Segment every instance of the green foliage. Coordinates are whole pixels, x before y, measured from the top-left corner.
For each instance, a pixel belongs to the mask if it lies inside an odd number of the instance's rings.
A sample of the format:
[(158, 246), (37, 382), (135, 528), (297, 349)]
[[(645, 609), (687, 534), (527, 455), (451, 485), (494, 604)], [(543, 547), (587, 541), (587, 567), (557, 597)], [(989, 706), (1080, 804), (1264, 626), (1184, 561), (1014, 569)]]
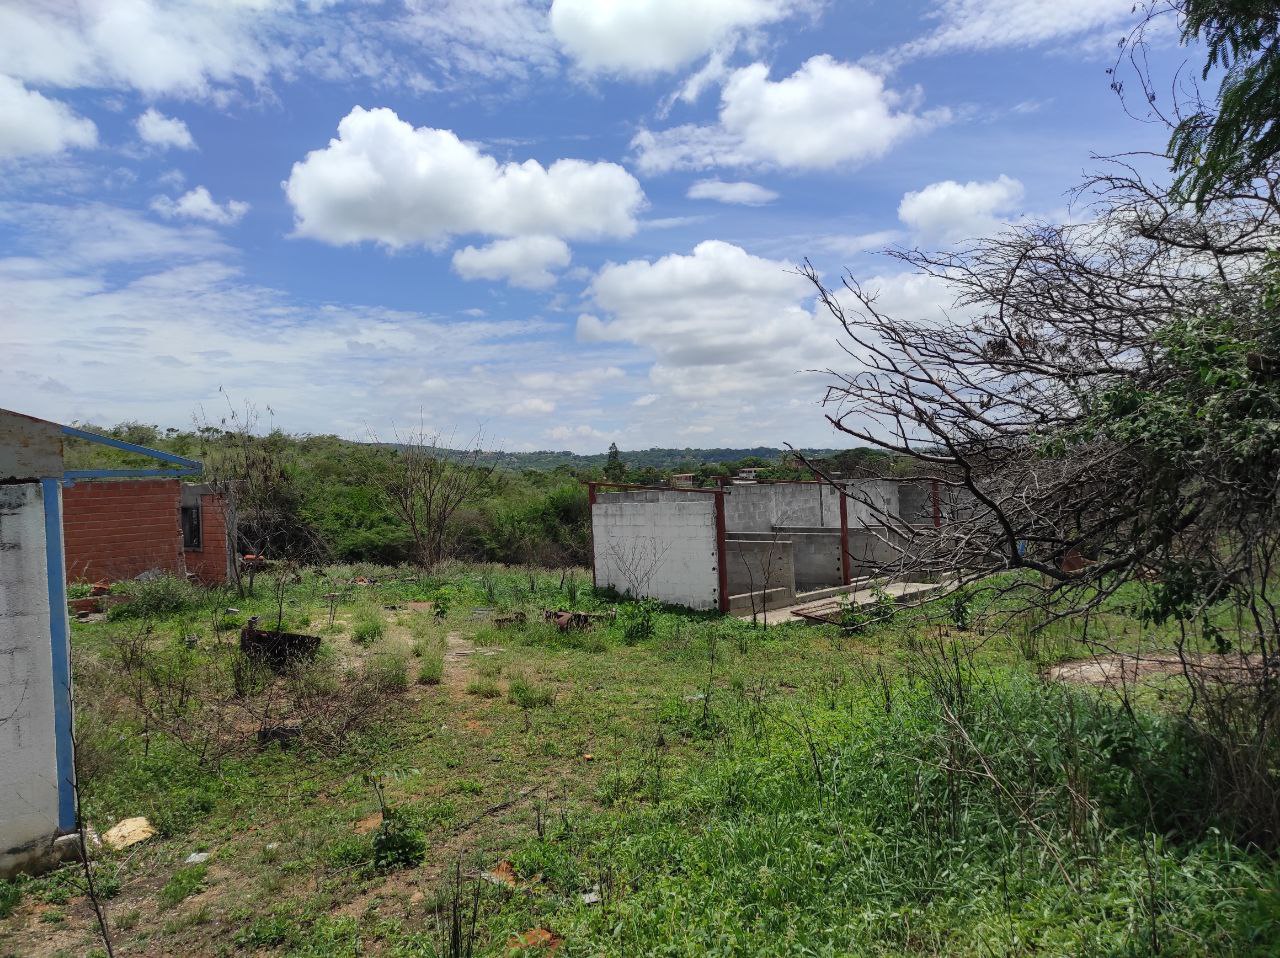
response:
[(371, 678), (374, 689), (381, 693), (399, 693), (405, 691), (409, 685), (407, 657), (399, 652), (383, 651), (370, 656), (365, 663), (366, 675)]
[(468, 683), (466, 693), (483, 698), (491, 699), (500, 697), (502, 693), (500, 687), (494, 679), (490, 678), (477, 678)]
[(351, 628), (352, 639), (356, 644), (366, 646), (381, 639), (385, 635), (386, 627), (385, 618), (379, 609), (369, 606), (360, 606), (353, 615)]
[(415, 817), (401, 809), (389, 808), (384, 810), (382, 822), (374, 834), (372, 841), (373, 865), (383, 871), (419, 865), (425, 856), (427, 839)]
[(655, 633), (654, 617), (659, 605), (652, 600), (645, 599), (628, 604), (624, 609), (620, 617), (623, 624), (623, 640), (626, 645), (633, 646), (651, 639)]
[[(813, 698), (775, 705), (776, 720), (762, 728), (745, 706), (732, 716), (733, 732), (713, 763), (673, 783), (668, 801), (600, 815), (579, 826), (568, 843), (578, 870), (595, 863), (617, 877), (618, 899), (606, 910), (564, 908), (548, 920), (586, 954), (695, 954), (726, 953), (801, 956), (828, 954), (987, 954), (993, 949), (1022, 954), (1271, 954), (1280, 946), (1280, 875), (1262, 858), (1239, 850), (1211, 832), (1182, 830), (1198, 818), (1166, 814), (1196, 804), (1196, 769), (1175, 722), (1149, 721), (1137, 729), (1122, 708), (1003, 671), (965, 684), (964, 705), (954, 725), (927, 684), (907, 681), (894, 684), (888, 712), (880, 689), (858, 686), (826, 705)], [(576, 869), (560, 859), (565, 848), (536, 838), (516, 858), (522, 869), (544, 869), (572, 888)], [(1182, 844), (1164, 835), (1186, 834)]]
[(1206, 80), (1216, 68), (1224, 71), (1214, 110), (1200, 110), (1180, 120), (1169, 142), (1174, 168), (1180, 173), (1176, 185), (1186, 195), (1201, 203), (1216, 190), (1237, 188), (1271, 169), (1280, 150), (1280, 127), (1276, 123), (1280, 101), (1280, 47), (1277, 43), (1277, 16), (1275, 4), (1266, 0), (1182, 0), (1174, 6), (1182, 12), (1182, 39), (1188, 43), (1202, 41), (1207, 54), (1202, 76)]
[(202, 891), (208, 875), (208, 867), (205, 863), (178, 868), (159, 892), (159, 900), (162, 906), (172, 909), (186, 899)]
[(418, 667), (418, 681), (425, 685), (436, 685), (440, 683), (443, 675), (444, 657), (443, 650), (436, 648), (422, 654)]
[(6, 880), (0, 879), (0, 919), (7, 918), (21, 902), (23, 895), (23, 886), (21, 882), (16, 880)]
[(516, 672), (510, 676), (508, 695), (509, 701), (523, 709), (531, 709), (545, 707), (551, 705), (554, 700), (554, 689), (531, 679), (523, 672)]
[(202, 601), (203, 596), (199, 589), (185, 579), (166, 574), (139, 580), (129, 580), (117, 583), (112, 587), (112, 595), (127, 597), (130, 601), (110, 606), (108, 613), (109, 619), (153, 619), (167, 617), (190, 611)]

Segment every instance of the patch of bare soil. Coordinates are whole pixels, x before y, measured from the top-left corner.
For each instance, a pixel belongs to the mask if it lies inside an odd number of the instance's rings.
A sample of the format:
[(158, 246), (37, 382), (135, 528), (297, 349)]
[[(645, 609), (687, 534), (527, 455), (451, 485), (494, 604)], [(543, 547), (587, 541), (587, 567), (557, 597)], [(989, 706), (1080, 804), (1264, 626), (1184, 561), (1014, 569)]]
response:
[(1047, 669), (1044, 674), (1047, 679), (1076, 684), (1123, 687), (1145, 680), (1187, 672), (1198, 680), (1238, 683), (1243, 684), (1260, 681), (1266, 664), (1260, 655), (1201, 653), (1186, 653), (1182, 655), (1172, 651), (1156, 651), (1151, 653), (1107, 654), (1061, 663)]

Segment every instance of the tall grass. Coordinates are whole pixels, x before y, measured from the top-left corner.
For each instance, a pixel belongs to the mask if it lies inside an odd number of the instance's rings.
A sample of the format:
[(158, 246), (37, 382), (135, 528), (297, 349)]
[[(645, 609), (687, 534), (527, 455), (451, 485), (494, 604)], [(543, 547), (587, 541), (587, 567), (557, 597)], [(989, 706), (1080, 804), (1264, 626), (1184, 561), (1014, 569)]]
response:
[(764, 704), (741, 698), (720, 716), (730, 730), (714, 761), (688, 773), (658, 801), (649, 780), (661, 767), (630, 776), (624, 814), (598, 817), (559, 838), (586, 877), (617, 889), (617, 898), (600, 910), (569, 909), (552, 916), (553, 924), (585, 954), (882, 955), (912, 954), (1199, 955), (1280, 953), (1280, 875), (1274, 861), (1235, 846), (1197, 817), (1197, 766), (1173, 720), (1129, 714), (1092, 696), (1048, 686), (1017, 672), (1000, 672), (941, 685), (929, 672), (880, 686), (870, 682), (833, 694)]

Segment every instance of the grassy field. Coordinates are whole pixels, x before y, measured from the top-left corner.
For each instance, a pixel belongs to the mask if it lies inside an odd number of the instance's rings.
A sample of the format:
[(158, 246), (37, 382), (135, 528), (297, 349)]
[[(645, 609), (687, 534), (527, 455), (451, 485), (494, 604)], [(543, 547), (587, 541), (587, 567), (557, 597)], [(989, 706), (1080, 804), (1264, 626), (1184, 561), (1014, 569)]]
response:
[[(263, 576), (255, 598), (191, 594), (175, 583), (153, 583), (110, 618), (74, 627), (80, 776), (87, 819), (101, 832), (123, 817), (147, 816), (157, 837), (98, 857), (95, 873), (118, 955), (781, 955), (1272, 955), (1280, 953), (1280, 871), (1273, 857), (1238, 844), (1205, 810), (1196, 759), (1168, 705), (1175, 692), (1153, 682), (1134, 714), (1104, 689), (1069, 687), (1041, 679), (1045, 666), (1085, 654), (1076, 623), (1040, 630), (949, 599), (855, 633), (792, 624), (761, 630), (736, 620), (610, 602), (592, 593), (587, 575), (458, 565), (426, 579), (404, 570), (349, 567), (307, 572), (277, 589)], [(89, 955), (102, 948), (77, 866), (0, 886), (0, 955)], [(251, 616), (324, 637), (315, 662), (280, 677), (252, 667), (235, 651), (239, 627)], [(1161, 644), (1117, 606), (1089, 627), (1119, 649)], [(541, 614), (557, 607), (610, 614), (586, 630), (560, 631)]]

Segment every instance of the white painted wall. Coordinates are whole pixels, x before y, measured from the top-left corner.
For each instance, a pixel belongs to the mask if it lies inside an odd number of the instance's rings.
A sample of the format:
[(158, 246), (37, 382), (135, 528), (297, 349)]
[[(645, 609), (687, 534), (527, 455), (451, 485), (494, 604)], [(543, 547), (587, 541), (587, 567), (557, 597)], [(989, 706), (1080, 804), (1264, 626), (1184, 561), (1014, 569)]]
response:
[(9, 854), (23, 846), (52, 836), (58, 828), (58, 784), (56, 768), (50, 618), (47, 578), (44, 504), (39, 483), (0, 484), (0, 872), (15, 857)]
[(625, 492), (600, 495), (592, 511), (596, 582), (599, 587), (612, 587), (622, 594), (632, 588), (626, 568), (635, 569), (643, 581), (640, 586), (646, 597), (703, 610), (718, 608), (719, 587), (714, 495), (693, 493)]

